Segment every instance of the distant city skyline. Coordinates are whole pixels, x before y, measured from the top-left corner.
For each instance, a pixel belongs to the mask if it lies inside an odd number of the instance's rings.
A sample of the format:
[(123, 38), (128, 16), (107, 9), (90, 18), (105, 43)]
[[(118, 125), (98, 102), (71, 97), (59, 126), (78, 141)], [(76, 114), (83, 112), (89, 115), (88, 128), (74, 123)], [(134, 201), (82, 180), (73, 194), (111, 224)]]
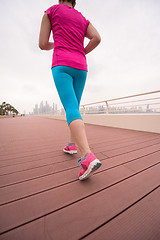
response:
[[(85, 110), (85, 114), (107, 114), (105, 113), (112, 114), (123, 114), (127, 113), (129, 114), (136, 113), (134, 114), (145, 113), (160, 113), (160, 109), (158, 107), (157, 109), (153, 108), (148, 104), (147, 104), (143, 106), (127, 106), (123, 105), (118, 107), (116, 105), (114, 106), (109, 106), (109, 107), (107, 110), (106, 107), (107, 106), (101, 105), (94, 107), (86, 107)], [(84, 113), (84, 109), (81, 109), (81, 113), (83, 114)]]
[(39, 104), (38, 106), (37, 102), (34, 107), (32, 112), (29, 112), (29, 114), (37, 115), (40, 114), (55, 114), (57, 112), (58, 108), (57, 103), (55, 103), (53, 102), (51, 107), (46, 99), (45, 102), (43, 99)]
[[(129, 113), (127, 114), (138, 113), (160, 113), (160, 108), (158, 107), (156, 108), (149, 104), (145, 104), (141, 106), (142, 105), (136, 106), (129, 106), (125, 105), (119, 106), (110, 106), (108, 104), (109, 108), (107, 109), (106, 110), (106, 105), (101, 105), (103, 104), (96, 106), (85, 107), (85, 112), (83, 107), (80, 108), (80, 111), (83, 116), (84, 112), (85, 114), (107, 114), (105, 113), (114, 114), (122, 114)], [(65, 111), (63, 107), (58, 109), (57, 104), (58, 103), (52, 103), (52, 105), (48, 105), (50, 104), (46, 101), (42, 100), (39, 104), (36, 103), (34, 107), (32, 112), (29, 112), (30, 115), (42, 115), (46, 114), (53, 115), (65, 115)]]

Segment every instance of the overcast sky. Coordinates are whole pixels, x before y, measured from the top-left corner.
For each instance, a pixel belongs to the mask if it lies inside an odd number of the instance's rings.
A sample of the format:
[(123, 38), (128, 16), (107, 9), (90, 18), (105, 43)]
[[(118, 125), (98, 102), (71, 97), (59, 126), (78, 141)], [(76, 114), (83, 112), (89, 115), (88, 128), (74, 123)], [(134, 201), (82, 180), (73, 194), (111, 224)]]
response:
[[(81, 104), (147, 92), (151, 91), (160, 90), (160, 0), (77, 0), (76, 9), (82, 13), (98, 30), (102, 39), (101, 44), (91, 53), (87, 55), (87, 60), (89, 68), (88, 76), (81, 102)], [(51, 72), (52, 51), (43, 51), (38, 48), (38, 41), (40, 25), (44, 10), (59, 2), (56, 0), (0, 0), (0, 10), (1, 8), (0, 21), (1, 28), (0, 37), (0, 104), (4, 101), (9, 103), (22, 113), (32, 111), (34, 106), (42, 101), (48, 101), (48, 104), (57, 103), (59, 108), (62, 108), (54, 83)]]

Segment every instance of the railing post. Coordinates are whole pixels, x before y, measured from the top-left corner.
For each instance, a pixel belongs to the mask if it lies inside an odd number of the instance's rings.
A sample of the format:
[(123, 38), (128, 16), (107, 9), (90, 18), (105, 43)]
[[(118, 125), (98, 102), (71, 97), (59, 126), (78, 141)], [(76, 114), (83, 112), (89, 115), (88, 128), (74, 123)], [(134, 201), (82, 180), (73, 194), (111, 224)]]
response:
[(109, 114), (109, 106), (107, 100), (106, 103), (106, 114)]
[(85, 106), (83, 106), (83, 115), (85, 115)]

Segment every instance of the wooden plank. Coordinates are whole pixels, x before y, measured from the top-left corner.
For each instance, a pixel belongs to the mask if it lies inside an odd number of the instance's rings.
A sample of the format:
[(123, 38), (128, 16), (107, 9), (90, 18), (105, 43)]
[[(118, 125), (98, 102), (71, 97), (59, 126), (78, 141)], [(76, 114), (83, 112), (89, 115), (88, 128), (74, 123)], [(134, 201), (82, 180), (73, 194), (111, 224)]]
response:
[[(62, 163), (56, 164), (56, 170), (53, 165), (52, 159), (51, 158), (51, 163), (45, 166), (41, 166), (31, 169), (29, 169), (25, 171), (17, 172), (0, 176), (0, 187), (1, 187), (12, 184), (18, 183), (36, 178), (43, 177), (43, 176), (51, 174), (56, 173), (59, 171), (67, 170), (69, 167), (73, 167), (73, 168), (77, 166), (77, 160), (76, 156), (70, 161), (71, 165), (69, 164), (68, 166), (68, 161)], [(108, 168), (115, 166), (119, 164), (125, 163), (129, 161), (131, 161), (137, 158), (139, 158), (158, 151), (160, 147), (160, 143), (159, 146), (157, 143), (157, 145), (146, 147), (144, 152), (144, 149), (142, 149), (111, 158), (108, 159), (110, 160), (105, 162), (105, 167)], [(106, 159), (103, 154), (99, 153), (98, 155), (95, 155), (103, 162), (104, 159)], [(102, 166), (103, 168), (104, 164), (104, 162)], [(46, 161), (48, 162), (47, 158)]]
[[(53, 149), (53, 148), (58, 146), (58, 145), (66, 143), (65, 141), (64, 143), (64, 136), (60, 135), (57, 140), (57, 138), (55, 138), (55, 133), (54, 135), (52, 131), (49, 136), (45, 140), (36, 136), (36, 139), (32, 137), (32, 142), (31, 140), (27, 138), (27, 140), (25, 137), (25, 141), (18, 141), (10, 142), (9, 139), (6, 143), (2, 142), (0, 146), (1, 152), (0, 151), (0, 156), (4, 155), (8, 155), (18, 151), (24, 152), (36, 149), (39, 150), (39, 149), (48, 147)], [(136, 132), (131, 134), (125, 134), (113, 135), (113, 133), (110, 137), (108, 134), (108, 129), (104, 129), (103, 136), (99, 131), (99, 127), (98, 130), (98, 135), (96, 135), (96, 137), (90, 139), (91, 143), (91, 145), (96, 146), (100, 144), (106, 144), (109, 142), (111, 145), (113, 141), (114, 143), (119, 142), (119, 140), (123, 141), (127, 141), (133, 139), (138, 139), (142, 137), (146, 137), (151, 136), (157, 137), (159, 136), (152, 135), (149, 133), (145, 133), (141, 134)], [(90, 137), (91, 131), (90, 127), (86, 129), (88, 136), (89, 139)], [(68, 130), (65, 125), (64, 131), (67, 132)], [(92, 140), (96, 140), (96, 144), (94, 141), (92, 145)], [(8, 129), (8, 135), (9, 133), (9, 129)], [(8, 145), (10, 146), (8, 150)], [(107, 140), (106, 137), (106, 133), (107, 135)], [(94, 127), (97, 128), (97, 126)], [(106, 139), (105, 141), (103, 140)]]
[[(59, 156), (64, 156), (63, 152), (61, 153), (60, 154), (58, 150), (55, 152), (47, 153), (43, 153), (43, 154), (38, 152), (36, 155), (24, 156), (19, 159), (19, 160), (17, 159), (18, 157), (16, 159), (12, 159), (9, 161), (4, 161), (1, 166), (1, 167), (6, 165), (9, 164), (9, 165), (14, 162), (15, 166), (14, 166), (10, 168), (5, 168), (1, 169), (0, 167), (0, 175), (5, 174), (7, 173), (7, 169), (11, 169), (13, 170), (8, 172), (8, 173), (16, 171), (13, 169), (15, 169), (18, 171), (20, 171), (22, 164), (21, 166), (17, 166), (16, 163), (18, 164), (21, 160), (21, 164), (23, 162), (28, 162), (29, 166), (31, 166), (36, 165), (37, 167), (37, 162), (34, 163), (34, 161), (40, 160), (41, 158), (45, 156), (45, 159), (50, 156), (52, 157)], [(126, 152), (124, 151), (128, 151), (129, 152), (133, 150), (133, 151), (138, 149), (146, 147), (151, 145), (158, 144), (160, 140), (158, 139), (154, 139), (156, 140), (151, 140), (146, 142), (134, 144), (134, 143), (130, 146), (122, 145), (118, 147), (114, 146), (109, 146), (107, 149), (107, 146), (99, 149), (94, 148), (92, 151), (96, 154), (102, 151), (104, 152), (102, 153), (109, 157), (114, 156), (115, 156), (119, 153), (121, 154)], [(79, 154), (78, 159), (80, 156)], [(46, 161), (45, 164), (46, 166)], [(25, 166), (24, 164), (23, 167)]]
[[(101, 142), (105, 144), (115, 142), (119, 142), (120, 140), (125, 141), (131, 140), (132, 142), (132, 139), (138, 139), (148, 137), (153, 137), (155, 138), (160, 137), (160, 134), (154, 134), (146, 132), (143, 132), (133, 131), (129, 133), (124, 133), (124, 132), (113, 134), (113, 132), (112, 131), (109, 135), (109, 131), (108, 129), (104, 129), (103, 132), (103, 136), (100, 132), (99, 134), (99, 129), (95, 124), (94, 127), (97, 131), (97, 133), (96, 138), (97, 138), (95, 143), (92, 143), (93, 147), (98, 146), (96, 145), (101, 145)], [(88, 134), (90, 135), (92, 129), (86, 129)], [(96, 131), (94, 130), (92, 130), (92, 131)], [(107, 133), (107, 137), (106, 135)]]
[[(21, 165), (30, 164), (32, 163), (36, 166), (38, 166), (39, 162), (41, 167), (42, 163), (41, 165), (42, 161), (46, 166), (47, 161), (45, 160), (49, 160), (49, 163), (53, 163), (62, 162), (66, 160), (74, 159), (77, 155), (79, 157), (80, 154), (74, 155), (72, 156), (68, 154), (65, 154), (62, 149), (60, 150), (55, 151), (57, 152), (53, 152), (45, 154), (41, 154), (37, 153), (36, 155), (25, 156), (18, 159), (18, 158), (11, 159), (10, 161), (4, 161), (1, 165), (0, 169), (3, 168), (11, 167), (12, 169), (16, 168), (16, 170), (19, 164), (19, 166)], [(4, 172), (3, 170), (2, 172)]]
[(92, 233), (81, 239), (94, 240), (105, 240), (103, 239), (116, 240), (114, 239), (122, 240), (126, 239), (133, 240), (141, 239), (141, 240), (145, 239), (146, 240), (156, 240), (160, 239), (160, 212), (159, 208), (160, 194), (160, 188), (158, 188), (143, 199), (125, 211), (115, 218), (108, 222), (98, 229)]
[[(19, 171), (15, 168), (15, 172), (13, 172), (13, 168), (11, 167), (4, 169), (6, 170), (5, 175), (3, 171), (3, 175), (0, 176), (0, 187), (2, 187), (6, 185), (11, 184), (13, 185), (14, 183), (26, 181), (30, 179), (42, 177), (46, 175), (49, 175), (57, 173), (61, 171), (69, 170), (70, 169), (77, 168), (78, 164), (78, 155), (77, 157), (73, 156), (68, 156), (68, 159), (63, 159), (64, 161), (56, 162), (58, 163), (53, 163), (53, 158), (49, 159), (43, 160), (37, 163), (37, 165), (35, 165), (35, 167), (24, 169), (24, 165), (25, 165), (26, 168), (29, 165), (27, 164), (26, 164), (23, 165), (23, 169)], [(102, 161), (103, 160), (108, 158), (101, 153), (97, 153), (99, 154), (96, 154), (96, 157)], [(10, 169), (11, 173), (6, 171), (9, 171)]]
[(54, 156), (50, 157), (50, 155), (48, 158), (47, 154), (45, 157), (44, 155), (42, 161), (41, 159), (37, 161), (31, 161), (24, 163), (11, 166), (8, 166), (0, 168), (0, 175), (2, 176), (4, 175), (13, 173), (18, 172), (25, 171), (29, 169), (32, 169), (37, 168), (43, 166), (52, 165), (55, 158), (57, 162), (57, 165), (62, 162), (65, 161), (67, 162), (71, 160), (73, 161), (74, 157), (72, 160), (70, 155), (70, 158), (66, 159), (65, 155), (64, 157)]
[[(3, 168), (2, 174), (0, 177), (0, 187), (10, 184), (13, 184), (17, 182), (23, 181), (34, 178), (46, 175), (46, 174), (50, 174), (65, 170), (76, 167), (77, 166), (77, 162), (78, 156), (66, 156), (66, 160), (65, 158), (63, 163), (58, 163), (58, 160), (55, 167), (52, 158), (47, 158), (42, 160), (35, 164), (35, 169), (33, 166), (31, 169), (25, 168), (27, 169), (24, 168), (28, 166), (28, 163), (23, 165), (23, 169), (16, 168), (18, 166), (15, 166), (15, 169), (11, 167), (5, 169)], [(117, 165), (118, 164), (122, 164), (124, 159), (124, 163), (128, 161), (130, 161), (138, 157), (142, 157), (144, 156), (158, 151), (160, 147), (160, 145), (157, 144), (157, 145), (146, 147), (144, 152), (144, 149), (140, 149), (136, 151), (131, 152), (118, 156), (113, 157), (108, 161), (106, 162), (108, 163), (107, 167), (112, 167)], [(95, 155), (102, 161), (106, 159), (103, 154), (100, 153)]]
[(103, 155), (104, 154), (109, 157), (117, 156), (118, 155), (129, 152), (137, 150), (144, 148), (144, 149), (149, 146), (152, 146), (156, 144), (159, 144), (159, 140), (152, 140), (150, 141), (149, 141), (137, 144), (124, 147), (123, 147), (116, 149), (109, 150), (105, 151), (103, 151)]
[(140, 143), (145, 143), (153, 141), (156, 141), (160, 143), (160, 137), (156, 137), (148, 136), (149, 137), (145, 137), (130, 139), (128, 139), (124, 141), (119, 140), (119, 142), (116, 142), (116, 145), (114, 142), (110, 143), (110, 142), (102, 144), (99, 146), (95, 147), (95, 149), (100, 151), (101, 148), (102, 150), (102, 152), (105, 148), (107, 152), (107, 150), (118, 149), (122, 147), (126, 147), (139, 144)]
[[(0, 216), (2, 224), (1, 231), (10, 231), (2, 235), (3, 239), (32, 239), (36, 240), (47, 239), (78, 239), (110, 219), (134, 201), (150, 191), (158, 184), (159, 164), (152, 168), (151, 166), (159, 161), (159, 135), (150, 133), (91, 125), (86, 125), (87, 134), (91, 148), (97, 152), (96, 156), (101, 158), (103, 164), (93, 177), (84, 182), (77, 181), (77, 159), (78, 155), (74, 156), (64, 156), (57, 151), (56, 156), (56, 149), (63, 147), (64, 137), (68, 138), (68, 128), (65, 122), (57, 120), (48, 120), (40, 118), (22, 118), (18, 120), (13, 119), (4, 125), (7, 126), (7, 132), (2, 129), (3, 143), (2, 154), (4, 158), (11, 158), (7, 161), (0, 161), (9, 166), (1, 169), (6, 176), (13, 176), (7, 181), (13, 184), (17, 181), (27, 181), (9, 187), (3, 188), (1, 193), (3, 206), (0, 210)], [(5, 152), (7, 149), (7, 143), (11, 146), (9, 154)], [(143, 172), (133, 176), (131, 176), (141, 169)], [(103, 209), (103, 206), (109, 206), (110, 209)], [(52, 144), (56, 144), (56, 148), (51, 148)], [(5, 204), (8, 201), (16, 201), (9, 204)], [(35, 177), (39, 177), (31, 181), (28, 180)], [(107, 159), (107, 152), (111, 157)], [(38, 155), (39, 148), (42, 154)], [(42, 174), (51, 174), (46, 177)], [(83, 215), (85, 212), (85, 219), (82, 219)], [(117, 138), (121, 139), (120, 145)], [(140, 158), (148, 154), (148, 157)], [(145, 167), (151, 167), (144, 171)], [(13, 156), (11, 153), (14, 147)], [(31, 147), (27, 151), (27, 146)], [(13, 231), (9, 230), (15, 227)], [(106, 141), (102, 143), (102, 139)], [(133, 142), (137, 147), (133, 146)]]
[[(91, 180), (83, 182), (79, 182), (70, 184), (69, 188), (65, 189), (65, 187), (59, 189), (61, 192), (59, 196), (57, 189), (55, 194), (52, 195), (52, 199), (46, 194), (34, 202), (26, 203), (24, 206), (24, 201), (19, 202), (15, 208), (15, 203), (3, 208), (1, 212), (2, 226), (1, 231), (5, 231), (17, 226), (17, 228), (3, 235), (3, 239), (14, 240), (20, 238), (28, 240), (30, 236), (34, 236), (34, 240), (65, 239), (79, 239), (116, 215), (132, 205), (155, 188), (159, 182), (159, 178), (160, 164), (154, 167), (130, 178), (104, 189), (90, 196), (92, 190), (96, 188), (102, 180), (104, 184), (110, 181), (113, 176), (108, 173), (107, 175), (97, 175)], [(19, 224), (23, 224), (30, 219), (31, 221), (36, 217), (46, 213), (45, 216), (25, 225), (18, 227)], [(117, 171), (114, 177), (118, 175), (120, 169), (115, 168)], [(128, 170), (122, 165), (123, 171), (124, 173)], [(33, 214), (29, 219), (29, 212)], [(47, 211), (43, 211), (45, 207)], [(77, 194), (80, 197), (77, 199)]]
[[(27, 136), (31, 136), (32, 135), (34, 137), (31, 131), (30, 132), (31, 127), (34, 132), (35, 133), (39, 133), (39, 135), (43, 132), (47, 133), (44, 135), (46, 136), (52, 132), (50, 126), (52, 125), (52, 130), (56, 133), (63, 131), (64, 126), (65, 128), (64, 122), (53, 120), (52, 123), (53, 124), (45, 124), (50, 122), (46, 119), (42, 119), (33, 117), (27, 117), (24, 119), (11, 119), (11, 121), (10, 122), (5, 120), (4, 119), (3, 124), (1, 120), (1, 127), (0, 125), (1, 131), (1, 136), (3, 136), (4, 141), (9, 138), (8, 137), (6, 134), (6, 132), (7, 126), (9, 130), (10, 128), (10, 139), (8, 140), (12, 141), (12, 137), (16, 138), (18, 140), (23, 140), (23, 133), (27, 133)], [(57, 129), (56, 126), (58, 125), (61, 127)], [(19, 130), (21, 131), (17, 131), (17, 129)], [(16, 137), (15, 135), (16, 132)]]
[[(55, 125), (50, 121), (49, 120), (50, 124), (48, 126), (48, 122), (46, 118), (45, 126), (47, 124), (48, 127), (52, 129), (52, 130), (48, 136), (47, 134), (47, 139), (43, 140), (42, 142), (42, 138), (38, 138), (34, 139), (35, 134), (37, 137), (37, 134), (32, 133), (32, 145), (29, 137), (28, 140), (27, 140), (19, 142), (15, 141), (12, 143), (14, 143), (13, 147), (16, 148), (15, 144), (17, 143), (18, 145), (18, 146), (22, 143), (21, 148), (30, 152), (29, 147), (33, 150), (34, 150), (33, 145), (34, 144), (35, 149), (37, 145), (38, 142), (38, 147), (41, 142), (46, 146), (47, 149), (46, 141), (49, 143), (53, 141), (54, 145), (57, 140), (57, 139), (54, 138), (55, 134), (54, 131)], [(135, 135), (135, 133), (138, 137), (142, 136), (146, 136), (146, 137), (150, 136), (154, 137), (159, 136), (151, 133), (148, 134), (148, 133), (133, 131), (131, 131), (130, 130), (129, 135), (127, 131), (127, 135), (131, 137)], [(43, 138), (44, 138), (46, 134), (46, 130), (43, 126), (44, 122), (41, 123), (42, 126), (41, 127), (39, 123), (38, 135), (43, 133)], [(67, 129), (65, 124), (63, 124), (63, 132), (64, 133), (65, 132), (68, 137), (67, 130), (69, 129)], [(100, 135), (100, 131), (101, 127), (99, 126), (94, 126), (97, 130), (98, 134)], [(109, 128), (104, 127), (106, 133), (107, 133), (107, 138), (109, 138), (108, 136)], [(89, 134), (91, 129), (90, 127), (92, 126), (87, 126), (88, 128), (88, 132)], [(12, 151), (10, 154), (14, 154), (14, 149), (10, 147)], [(7, 148), (6, 154), (8, 155), (10, 149)], [(123, 131), (122, 140), (125, 135), (125, 131)], [(27, 142), (25, 141), (29, 141), (30, 145), (28, 146), (26, 146)], [(8, 138), (7, 140), (7, 147), (9, 143), (11, 145), (12, 142), (8, 142)], [(25, 135), (28, 134), (28, 128), (25, 133)], [(7, 129), (10, 136), (10, 130), (12, 129)], [(32, 128), (32, 132), (34, 130), (33, 126)], [(7, 134), (7, 132), (5, 132), (5, 137)], [(17, 153), (17, 149), (15, 151), (16, 155)], [(64, 139), (64, 134), (63, 134), (63, 138), (61, 139)], [(53, 135), (53, 137), (51, 138), (49, 137)], [(50, 139), (48, 142), (48, 138)], [(116, 136), (114, 137), (117, 137), (117, 133)], [(31, 120), (34, 121), (34, 119)], [(59, 122), (56, 123), (59, 124)], [(56, 126), (59, 127), (59, 125)], [(63, 140), (62, 140), (63, 142), (65, 141)], [(18, 124), (17, 127), (19, 126)], [(62, 128), (62, 125), (60, 125), (61, 126)], [(121, 132), (122, 134), (122, 129)], [(58, 136), (58, 131), (57, 134)], [(106, 137), (105, 135), (102, 136), (104, 136)], [(43, 149), (43, 144), (42, 147)], [(23, 150), (22, 153), (24, 152)], [(61, 134), (60, 136), (62, 136)], [(41, 148), (40, 150), (42, 150)], [(16, 139), (16, 136), (15, 137)]]
[[(16, 151), (15, 155), (15, 159), (13, 160), (17, 161), (18, 156), (20, 159), (25, 156), (32, 157), (30, 156), (34, 155), (34, 150), (30, 155), (30, 150), (27, 155), (25, 150), (25, 152), (24, 151), (20, 153)], [(11, 160), (9, 156), (10, 155), (4, 156), (3, 157), (4, 157), (3, 160), (9, 160), (9, 158), (12, 162), (13, 161), (12, 159), (14, 155), (14, 153), (13, 151), (11, 158)], [(46, 149), (40, 149), (39, 155), (41, 153), (43, 154), (48, 153), (46, 154), (50, 153), (48, 152), (50, 148), (47, 151), (47, 146)], [(160, 135), (150, 134), (145, 134), (145, 136), (150, 138), (151, 137), (157, 137)], [(137, 137), (142, 135), (142, 133), (136, 132)], [(99, 129), (101, 129), (101, 127), (97, 126), (96, 127), (96, 128), (99, 134)], [(34, 140), (32, 135), (32, 147), (34, 142), (34, 146), (35, 145)], [(131, 135), (135, 135), (135, 132), (133, 131), (129, 131), (133, 134)], [(41, 138), (39, 138), (38, 141), (37, 140), (36, 138), (36, 142), (37, 142), (39, 142)], [(25, 144), (23, 141), (23, 143), (24, 149), (25, 149)], [(45, 128), (42, 128), (42, 125), (40, 129), (45, 130)], [(65, 129), (65, 132), (67, 132), (67, 128), (63, 128)], [(51, 127), (53, 128), (52, 124), (50, 124), (50, 128)], [(50, 134), (50, 135), (53, 134), (55, 136), (52, 131)], [(37, 150), (36, 148), (35, 154), (37, 154)], [(54, 151), (54, 147), (53, 146), (52, 151)], [(105, 130), (107, 129), (108, 131), (108, 128), (104, 128)], [(37, 132), (40, 134), (42, 134), (41, 132)], [(25, 134), (25, 136), (27, 132), (28, 134), (28, 130)], [(64, 138), (64, 134), (63, 136), (62, 140)], [(44, 131), (43, 133), (43, 134), (46, 132)], [(107, 133), (107, 137), (108, 139), (108, 135)], [(8, 143), (7, 141), (7, 145), (8, 147)], [(29, 139), (28, 139), (29, 141), (31, 140)], [(144, 132), (143, 135), (144, 137)], [(6, 132), (5, 134), (7, 134)], [(8, 152), (7, 150), (6, 152)], [(2, 158), (2, 156), (0, 157)], [(44, 125), (44, 122), (43, 123)], [(40, 125), (39, 126), (40, 128)], [(121, 131), (122, 133), (122, 130)], [(106, 135), (105, 136), (106, 138)]]
[[(92, 136), (92, 143), (95, 138), (95, 144), (98, 142), (101, 142), (98, 140), (101, 140), (103, 135), (103, 138), (106, 138), (106, 134), (104, 133), (107, 133), (107, 138), (110, 138), (111, 136), (111, 139), (108, 140), (111, 140), (114, 136), (114, 139), (119, 136), (122, 138), (126, 136), (129, 137), (131, 137), (135, 135), (135, 137), (140, 136), (154, 136), (159, 137), (160, 135), (160, 134), (156, 133), (152, 133), (148, 132), (139, 131), (124, 129), (117, 128), (104, 126), (94, 125), (90, 124), (86, 124), (87, 128), (86, 127), (87, 133), (87, 135)], [(99, 138), (96, 136), (102, 136)], [(97, 137), (97, 140), (96, 138)]]
[[(1, 136), (3, 140), (3, 146), (5, 143), (8, 144), (17, 142), (22, 143), (26, 143), (26, 138), (28, 139), (28, 143), (32, 138), (32, 141), (36, 141), (36, 140), (44, 142), (52, 135), (54, 137), (54, 135), (63, 134), (63, 137), (68, 136), (68, 132), (62, 130), (66, 128), (66, 126), (60, 121), (53, 121), (49, 126), (47, 125), (48, 121), (47, 120), (35, 119), (34, 117), (30, 117), (32, 118), (20, 119), (18, 122), (16, 118), (15, 121), (10, 123), (10, 125), (5, 121), (3, 125), (1, 121), (1, 125), (0, 127), (1, 131)], [(58, 122), (58, 125), (54, 124)], [(55, 139), (54, 141), (56, 142), (56, 138), (53, 139)], [(40, 136), (40, 138), (37, 137)]]
[[(3, 206), (0, 211), (0, 215), (3, 219), (2, 223), (2, 227), (1, 232), (21, 224), (34, 218), (36, 218), (60, 208), (79, 200), (102, 189), (106, 188), (116, 182), (121, 180), (126, 177), (128, 177), (134, 172), (128, 168), (124, 166), (119, 166), (119, 167), (111, 169), (101, 174), (97, 174), (90, 179), (85, 183), (79, 181), (75, 181), (71, 183), (55, 189), (36, 195), (30, 197), (19, 201), (14, 202)], [(156, 171), (160, 170), (160, 164), (134, 177), (131, 178), (134, 183), (134, 179), (138, 179), (148, 174), (148, 177), (154, 173), (153, 177), (148, 179), (153, 179), (148, 184), (156, 185), (159, 178), (159, 173)], [(145, 184), (144, 186), (143, 186), (145, 191)], [(19, 208), (18, 213), (16, 212)], [(8, 213), (6, 216), (6, 212)], [(144, 181), (147, 184), (148, 183)]]
[(37, 139), (34, 144), (34, 141), (30, 141), (30, 145), (27, 146), (26, 143), (21, 143), (21, 145), (16, 146), (16, 144), (12, 145), (12, 144), (7, 143), (7, 148), (9, 145), (9, 149), (2, 148), (0, 155), (0, 161), (4, 161), (7, 159), (9, 159), (15, 156), (15, 155), (18, 156), (17, 153), (20, 154), (26, 155), (26, 152), (28, 157), (28, 154), (32, 154), (39, 152), (39, 153), (48, 152), (52, 152), (57, 151), (57, 149), (59, 146), (64, 144), (64, 139), (58, 142), (54, 143), (55, 142), (51, 139), (47, 141), (46, 141), (41, 144), (39, 139)]
[[(38, 151), (37, 150), (29, 152), (14, 153), (10, 155), (1, 156), (1, 161), (6, 161), (14, 159), (18, 159), (18, 158), (20, 159), (24, 157), (30, 157), (38, 155), (54, 154), (58, 153), (58, 152), (57, 148), (56, 150), (52, 149), (48, 150), (47, 149), (43, 149)], [(59, 147), (60, 149), (60, 146)], [(63, 150), (63, 147), (62, 148)]]
[[(31, 181), (27, 181), (19, 184), (13, 185), (6, 187), (0, 189), (0, 205), (10, 202), (15, 201), (28, 196), (39, 193), (43, 191), (46, 191), (77, 180), (77, 168), (76, 168), (71, 169), (67, 170), (69, 171), (61, 172), (40, 178), (35, 179)], [(133, 173), (140, 171), (157, 163), (160, 162), (160, 152), (158, 152), (148, 156), (137, 159), (136, 160), (131, 162), (127, 162), (124, 166), (128, 168), (133, 171)], [(105, 164), (105, 161), (102, 162), (104, 163), (98, 173), (103, 172), (108, 170), (108, 167), (105, 166), (109, 164)], [(123, 176), (126, 177), (126, 175)]]
[[(79, 154), (72, 156), (68, 155), (67, 157), (63, 152), (63, 156), (62, 157), (58, 156), (57, 157), (55, 156), (52, 157), (44, 156), (42, 160), (26, 162), (26, 163), (9, 166), (1, 168), (0, 169), (0, 176), (7, 175), (5, 174), (10, 174), (18, 172), (27, 171), (31, 169), (34, 169), (49, 165), (53, 165), (53, 167), (55, 171), (59, 171), (63, 170), (67, 168), (71, 168), (78, 165), (77, 164), (78, 158), (80, 158), (80, 154)], [(104, 159), (108, 158), (101, 153), (97, 153), (96, 156), (99, 158), (103, 159), (106, 158)]]

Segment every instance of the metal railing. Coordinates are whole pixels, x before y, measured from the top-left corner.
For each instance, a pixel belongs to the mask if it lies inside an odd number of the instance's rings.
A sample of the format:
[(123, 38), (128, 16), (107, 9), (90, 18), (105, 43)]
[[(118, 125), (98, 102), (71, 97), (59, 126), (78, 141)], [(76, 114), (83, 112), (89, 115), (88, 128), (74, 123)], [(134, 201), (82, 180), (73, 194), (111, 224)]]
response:
[[(139, 94), (112, 99), (108, 99), (108, 100), (84, 104), (80, 106), (80, 110), (81, 114), (127, 114), (150, 113), (160, 113), (160, 90), (156, 91)], [(134, 100), (127, 100), (126, 102), (126, 99), (130, 99), (131, 98), (137, 98)], [(145, 98), (147, 97), (146, 96), (150, 95), (150, 97)]]

